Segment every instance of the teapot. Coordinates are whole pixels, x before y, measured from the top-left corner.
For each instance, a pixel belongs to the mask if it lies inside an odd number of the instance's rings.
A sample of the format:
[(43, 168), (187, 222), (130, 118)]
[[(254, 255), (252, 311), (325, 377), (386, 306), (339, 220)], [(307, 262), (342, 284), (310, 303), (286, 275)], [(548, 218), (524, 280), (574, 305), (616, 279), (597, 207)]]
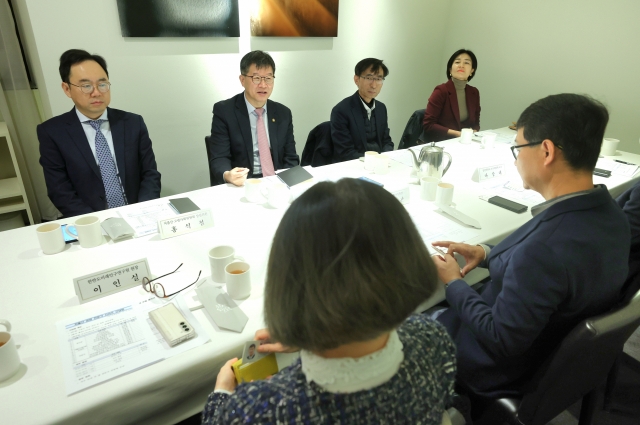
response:
[[(446, 173), (452, 163), (452, 159), (451, 155), (443, 150), (443, 148), (436, 146), (433, 141), (430, 146), (424, 146), (421, 150), (418, 157), (411, 149), (407, 149), (412, 154), (414, 161), (414, 169), (419, 179), (423, 177), (435, 177), (439, 179)], [(443, 156), (448, 156), (448, 162), (444, 168), (443, 166)]]

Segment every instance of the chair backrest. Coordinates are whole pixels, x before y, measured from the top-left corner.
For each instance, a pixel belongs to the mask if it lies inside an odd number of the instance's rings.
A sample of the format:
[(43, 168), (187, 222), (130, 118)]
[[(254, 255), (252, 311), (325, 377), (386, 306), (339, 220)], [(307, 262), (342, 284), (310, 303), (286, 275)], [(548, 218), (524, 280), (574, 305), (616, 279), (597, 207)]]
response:
[(210, 186), (214, 186), (214, 176), (213, 171), (211, 167), (211, 159), (212, 155), (211, 150), (211, 137), (209, 136), (205, 136), (205, 143), (207, 155), (208, 164), (210, 176)]
[(331, 131), (330, 122), (326, 121), (318, 125), (311, 130), (308, 136), (301, 158), (301, 165), (304, 166), (310, 165), (314, 167), (331, 164), (333, 163), (333, 146), (331, 138)]
[(424, 117), (425, 109), (419, 109), (414, 112), (409, 119), (398, 145), (398, 149), (405, 149), (427, 142), (422, 125)]
[(582, 321), (566, 336), (558, 348), (538, 371), (532, 381), (536, 383), (535, 390), (524, 395), (518, 411), (518, 419), (525, 424), (545, 424), (599, 385), (603, 383), (615, 360), (621, 352), (625, 342), (640, 324), (640, 291), (638, 291), (628, 303), (607, 313)]

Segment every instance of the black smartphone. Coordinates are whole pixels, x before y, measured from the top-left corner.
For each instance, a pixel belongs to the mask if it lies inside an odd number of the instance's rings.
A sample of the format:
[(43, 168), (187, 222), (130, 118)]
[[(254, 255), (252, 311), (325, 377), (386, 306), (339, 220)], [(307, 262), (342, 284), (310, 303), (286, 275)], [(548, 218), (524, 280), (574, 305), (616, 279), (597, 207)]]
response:
[(75, 226), (70, 226), (66, 224), (61, 224), (61, 228), (65, 242), (66, 243), (68, 244), (77, 241), (77, 232)]
[(182, 214), (190, 212), (199, 210), (200, 208), (192, 201), (188, 198), (174, 198), (169, 200), (171, 206), (178, 214)]
[(611, 176), (611, 171), (603, 169), (595, 168), (593, 172), (594, 175), (601, 176), (607, 178)]
[(514, 212), (518, 213), (522, 213), (528, 210), (528, 206), (503, 198), (499, 196), (494, 196), (490, 198), (489, 197), (488, 202)]

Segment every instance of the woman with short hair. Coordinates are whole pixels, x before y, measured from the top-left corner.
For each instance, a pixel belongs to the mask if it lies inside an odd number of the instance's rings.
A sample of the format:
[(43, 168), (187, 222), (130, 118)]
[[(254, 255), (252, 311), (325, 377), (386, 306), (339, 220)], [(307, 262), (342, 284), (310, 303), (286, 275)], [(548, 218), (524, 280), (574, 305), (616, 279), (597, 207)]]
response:
[(476, 131), (480, 131), (480, 99), (478, 89), (467, 84), (475, 75), (478, 65), (475, 54), (471, 50), (461, 49), (453, 53), (447, 64), (446, 70), (447, 82), (436, 86), (428, 101), (423, 121), (423, 126), (427, 141), (440, 141), (460, 137), (462, 128), (470, 128)]
[(257, 331), (257, 338), (268, 338), (279, 343), (260, 346), (259, 351), (282, 351), (285, 346), (298, 347), (301, 351), (299, 359), (269, 379), (236, 385), (230, 361), (220, 369), (214, 393), (210, 395), (203, 414), (204, 423), (211, 424), (256, 422), (321, 424), (338, 423), (441, 424), (445, 407), (453, 393), (455, 371), (455, 349), (444, 328), (424, 315), (412, 315), (415, 309), (435, 291), (437, 282), (435, 268), (426, 248), (404, 206), (389, 192), (373, 184), (355, 179), (342, 179), (336, 183), (326, 182), (318, 183), (295, 200), (284, 215), (273, 240), (266, 277), (264, 314), (268, 332)]

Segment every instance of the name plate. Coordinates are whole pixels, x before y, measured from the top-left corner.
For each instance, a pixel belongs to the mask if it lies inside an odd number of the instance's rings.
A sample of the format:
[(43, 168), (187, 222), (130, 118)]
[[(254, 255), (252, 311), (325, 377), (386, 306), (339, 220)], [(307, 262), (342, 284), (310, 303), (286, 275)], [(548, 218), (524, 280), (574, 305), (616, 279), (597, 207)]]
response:
[(160, 235), (161, 239), (169, 238), (213, 227), (213, 217), (210, 209), (199, 210), (164, 219), (158, 220), (158, 232)]
[(134, 287), (142, 285), (142, 280), (145, 276), (150, 279), (151, 275), (148, 264), (147, 259), (143, 258), (135, 261), (80, 277), (74, 279), (75, 291), (81, 304), (87, 302), (91, 301)]
[(473, 173), (472, 180), (476, 182), (481, 182), (492, 179), (497, 178), (504, 178), (505, 174), (504, 164), (500, 164), (498, 165), (494, 165), (482, 167), (478, 167)]

